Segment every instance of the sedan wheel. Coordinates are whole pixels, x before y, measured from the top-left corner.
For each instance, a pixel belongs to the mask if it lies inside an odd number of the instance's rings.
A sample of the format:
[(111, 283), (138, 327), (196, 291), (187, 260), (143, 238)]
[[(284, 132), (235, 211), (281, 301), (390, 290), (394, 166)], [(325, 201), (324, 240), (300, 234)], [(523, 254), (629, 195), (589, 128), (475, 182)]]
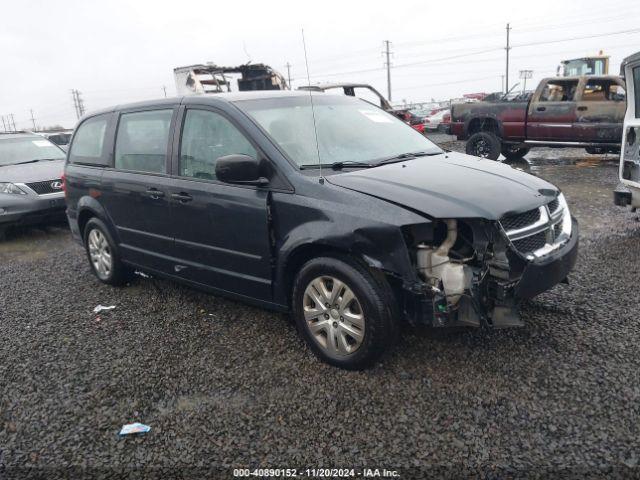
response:
[(327, 355), (334, 357), (347, 356), (352, 354), (360, 348), (364, 337), (366, 320), (360, 303), (351, 288), (343, 282), (332, 276), (323, 276), (313, 279), (304, 290), (303, 304), (304, 317), (308, 328), (314, 340)]

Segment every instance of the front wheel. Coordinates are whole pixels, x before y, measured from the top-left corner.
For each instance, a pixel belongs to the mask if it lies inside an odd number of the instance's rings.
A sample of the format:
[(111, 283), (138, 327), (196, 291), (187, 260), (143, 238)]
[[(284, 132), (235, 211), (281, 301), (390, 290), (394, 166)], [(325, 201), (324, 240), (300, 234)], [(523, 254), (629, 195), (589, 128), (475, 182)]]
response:
[(528, 147), (521, 147), (517, 145), (503, 145), (501, 152), (507, 160), (514, 160), (523, 158), (531, 149)]
[(501, 152), (501, 143), (499, 138), (494, 134), (490, 132), (479, 132), (472, 135), (468, 140), (466, 144), (466, 153), (475, 156), (492, 160), (497, 160)]
[(363, 369), (371, 365), (383, 354), (395, 337), (396, 327), (391, 300), (392, 293), (386, 280), (377, 278), (362, 265), (348, 258), (320, 257), (307, 262), (302, 268), (296, 278), (293, 290), (293, 312), (298, 329), (308, 346), (321, 360), (338, 367), (353, 370)]

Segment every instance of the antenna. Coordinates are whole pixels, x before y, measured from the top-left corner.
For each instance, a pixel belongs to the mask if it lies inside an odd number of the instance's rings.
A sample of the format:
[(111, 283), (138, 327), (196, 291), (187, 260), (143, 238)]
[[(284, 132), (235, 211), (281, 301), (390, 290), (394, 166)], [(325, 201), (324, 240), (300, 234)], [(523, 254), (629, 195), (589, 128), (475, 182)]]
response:
[[(317, 154), (319, 167), (319, 177), (320, 175), (319, 183), (324, 184), (324, 179), (322, 173), (322, 164), (320, 156), (315, 114), (312, 91), (308, 88), (312, 114), (316, 147)], [(304, 53), (307, 78), (309, 87), (310, 87), (310, 77), (308, 63), (306, 44), (305, 40), (304, 29), (301, 28)]]

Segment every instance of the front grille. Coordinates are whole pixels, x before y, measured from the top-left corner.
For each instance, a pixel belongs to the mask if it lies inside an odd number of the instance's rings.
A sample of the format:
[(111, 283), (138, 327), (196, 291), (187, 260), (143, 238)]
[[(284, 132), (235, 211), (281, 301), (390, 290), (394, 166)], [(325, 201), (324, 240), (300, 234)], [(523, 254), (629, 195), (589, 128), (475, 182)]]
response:
[(513, 244), (516, 249), (522, 253), (525, 254), (533, 252), (545, 246), (546, 245), (547, 231), (543, 231), (536, 234), (517, 240), (513, 241)]
[(562, 231), (562, 222), (559, 222), (555, 224), (553, 228), (554, 228), (554, 237), (557, 238), (558, 238)]
[(515, 230), (523, 228), (528, 226), (536, 222), (540, 219), (540, 211), (537, 207), (536, 209), (532, 210), (519, 214), (509, 216), (505, 217), (500, 221), (505, 231), (511, 230)]
[(57, 193), (62, 191), (62, 183), (61, 179), (54, 179), (50, 180), (30, 183), (25, 184), (39, 195)]
[(563, 219), (566, 213), (563, 206), (560, 202), (561, 198), (556, 198), (547, 204), (536, 209), (519, 214), (506, 216), (499, 221), (502, 227), (515, 250), (528, 258), (545, 255), (565, 243), (570, 236), (564, 232)]

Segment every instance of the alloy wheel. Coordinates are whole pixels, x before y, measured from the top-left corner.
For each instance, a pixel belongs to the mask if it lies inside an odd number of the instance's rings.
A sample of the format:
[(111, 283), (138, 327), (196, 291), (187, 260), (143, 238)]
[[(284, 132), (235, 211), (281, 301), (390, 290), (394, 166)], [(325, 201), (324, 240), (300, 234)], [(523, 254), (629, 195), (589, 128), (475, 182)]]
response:
[(349, 286), (335, 277), (327, 276), (322, 276), (316, 278), (309, 283), (305, 290), (303, 300), (303, 311), (306, 324), (313, 339), (326, 353), (334, 357), (347, 356), (356, 352), (361, 345), (365, 335), (365, 319), (361, 304)]
[(104, 234), (98, 229), (94, 228), (89, 234), (88, 239), (89, 254), (93, 266), (98, 276), (102, 279), (108, 279), (111, 273), (113, 267), (111, 250), (108, 242)]

